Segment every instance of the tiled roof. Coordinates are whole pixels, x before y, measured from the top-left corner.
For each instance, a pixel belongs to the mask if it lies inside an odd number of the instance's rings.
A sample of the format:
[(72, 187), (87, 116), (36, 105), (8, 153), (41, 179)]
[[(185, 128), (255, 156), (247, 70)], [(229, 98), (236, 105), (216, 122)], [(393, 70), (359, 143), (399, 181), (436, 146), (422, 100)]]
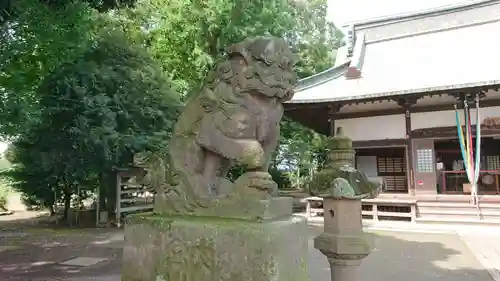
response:
[(398, 95), (500, 84), (500, 72), (498, 68), (500, 61), (500, 41), (495, 36), (500, 30), (500, 1), (477, 1), (467, 6), (454, 6), (450, 8), (419, 13), (403, 17), (365, 22), (355, 25), (354, 47), (350, 57), (336, 59), (344, 63), (317, 75), (301, 80), (291, 103), (309, 103), (356, 100), (385, 96)]

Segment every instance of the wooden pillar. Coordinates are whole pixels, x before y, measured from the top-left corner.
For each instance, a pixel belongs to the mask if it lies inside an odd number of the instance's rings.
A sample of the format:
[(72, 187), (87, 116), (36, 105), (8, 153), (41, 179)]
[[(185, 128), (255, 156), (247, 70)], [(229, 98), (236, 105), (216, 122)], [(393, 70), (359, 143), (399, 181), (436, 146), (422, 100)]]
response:
[(415, 195), (414, 174), (414, 170), (413, 149), (411, 133), (412, 129), (411, 128), (411, 105), (405, 108), (405, 129), (406, 135), (405, 135), (407, 142), (406, 154), (407, 166), (407, 173), (408, 189), (409, 193), (413, 196)]
[(329, 116), (329, 136), (332, 137), (335, 135), (335, 121), (334, 116)]
[(335, 128), (335, 114), (339, 112), (340, 108), (344, 105), (340, 104), (333, 104), (328, 106), (328, 113), (329, 131), (329, 136), (331, 137), (335, 136), (336, 129)]
[(405, 137), (407, 141), (406, 146), (407, 179), (408, 193), (414, 197), (415, 193), (414, 175), (415, 174), (414, 167), (414, 157), (412, 136), (411, 119), (411, 108), (418, 102), (418, 97), (409, 96), (395, 99), (396, 102), (404, 109), (405, 127)]

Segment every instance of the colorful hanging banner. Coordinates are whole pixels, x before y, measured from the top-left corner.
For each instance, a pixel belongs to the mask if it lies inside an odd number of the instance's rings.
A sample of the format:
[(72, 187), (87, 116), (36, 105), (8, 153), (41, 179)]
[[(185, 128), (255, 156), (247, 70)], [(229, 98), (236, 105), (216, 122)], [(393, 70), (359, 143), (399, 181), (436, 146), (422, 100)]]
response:
[(457, 130), (459, 141), (461, 152), (464, 163), (464, 167), (467, 175), (469, 174), (468, 167), (467, 159), (466, 146), (464, 132), (463, 132), (460, 120), (458, 109), (456, 105), (455, 106), (456, 120)]
[(473, 149), (473, 142), (471, 126), (471, 120), (470, 109), (467, 104), (467, 101), (465, 101), (465, 121), (466, 131), (467, 151), (467, 155), (468, 170), (469, 172), (467, 176), (470, 184), (474, 185), (474, 181), (473, 176), (475, 174), (474, 170)]
[(472, 194), (474, 204), (477, 204), (477, 187), (480, 169), (480, 158), (481, 134), (480, 129), (479, 98), (476, 97), (476, 146), (474, 151), (472, 124), (470, 108), (469, 108), (466, 100), (464, 101), (465, 133), (462, 129), (462, 127), (457, 106), (455, 104), (455, 110), (457, 130), (462, 157), (463, 158), (465, 171), (469, 182), (472, 186)]

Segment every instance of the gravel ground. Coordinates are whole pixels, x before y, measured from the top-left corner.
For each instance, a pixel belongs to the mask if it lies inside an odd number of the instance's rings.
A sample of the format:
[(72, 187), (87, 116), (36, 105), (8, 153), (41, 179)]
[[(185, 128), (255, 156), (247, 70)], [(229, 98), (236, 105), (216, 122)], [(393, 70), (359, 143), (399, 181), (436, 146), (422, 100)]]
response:
[[(432, 280), (455, 281), (492, 281), (493, 279), (456, 234), (433, 234), (380, 231), (372, 232), (375, 245), (375, 251), (364, 260), (359, 270), (359, 280), (366, 281), (427, 281)], [(329, 266), (325, 257), (314, 248), (311, 240), (309, 244), (310, 252), (309, 272), (311, 281), (330, 281)], [(320, 233), (317, 230), (313, 232)]]

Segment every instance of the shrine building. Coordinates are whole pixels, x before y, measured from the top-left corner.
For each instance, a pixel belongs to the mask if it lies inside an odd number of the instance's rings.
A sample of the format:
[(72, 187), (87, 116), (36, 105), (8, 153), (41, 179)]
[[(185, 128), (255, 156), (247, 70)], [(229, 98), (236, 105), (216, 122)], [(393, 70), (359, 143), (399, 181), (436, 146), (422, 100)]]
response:
[[(333, 67), (323, 72), (301, 80), (297, 88), (294, 98), (284, 105), (286, 116), (320, 133), (333, 135), (337, 127), (342, 126), (346, 135), (352, 138), (356, 153), (356, 167), (371, 176), (385, 179), (387, 190), (377, 199), (380, 205), (392, 206), (397, 209), (401, 202), (414, 202), (412, 220), (425, 222), (462, 221), (500, 223), (500, 46), (500, 0), (476, 1), (355, 23), (348, 25), (347, 44), (339, 50)], [(470, 186), (464, 169), (457, 131), (457, 111), (461, 126), (465, 125), (465, 103), (470, 109), (472, 128), (480, 121), (481, 141), (479, 184), (478, 188), (480, 200), (479, 208), (470, 204)], [(476, 120), (476, 98), (479, 99), (479, 120)]]

